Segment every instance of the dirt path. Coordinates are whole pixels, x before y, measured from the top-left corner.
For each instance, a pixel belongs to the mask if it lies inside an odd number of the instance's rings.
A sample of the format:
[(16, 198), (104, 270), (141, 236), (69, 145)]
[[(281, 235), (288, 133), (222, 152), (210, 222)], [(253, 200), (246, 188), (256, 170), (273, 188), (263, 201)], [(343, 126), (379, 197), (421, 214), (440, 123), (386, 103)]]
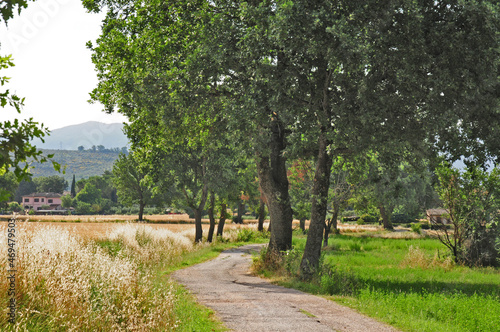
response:
[(227, 327), (235, 331), (254, 331), (258, 332), (285, 331), (312, 331), (316, 332), (325, 331), (397, 331), (391, 327), (364, 316), (348, 308), (322, 298), (311, 295), (295, 290), (273, 285), (263, 279), (253, 276), (248, 272), (251, 261), (251, 253), (260, 250), (261, 245), (248, 245), (243, 247), (225, 251), (216, 259), (178, 271), (172, 274), (173, 278), (185, 286), (197, 296), (199, 302), (214, 310)]

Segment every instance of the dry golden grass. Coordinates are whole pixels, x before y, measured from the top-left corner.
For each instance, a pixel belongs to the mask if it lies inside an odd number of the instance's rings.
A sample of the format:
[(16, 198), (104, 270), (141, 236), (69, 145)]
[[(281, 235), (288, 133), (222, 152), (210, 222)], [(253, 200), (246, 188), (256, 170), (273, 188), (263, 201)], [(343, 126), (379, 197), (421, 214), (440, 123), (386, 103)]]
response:
[[(95, 330), (106, 331), (140, 331), (171, 330), (175, 324), (172, 312), (174, 304), (174, 297), (166, 287), (164, 291), (152, 289), (152, 276), (138, 268), (139, 260), (131, 259), (125, 255), (111, 256), (92, 241), (85, 242), (78, 234), (77, 228), (85, 225), (74, 226), (74, 230), (45, 223), (40, 224), (20, 222), (16, 226), (16, 281), (17, 317), (16, 330), (31, 330), (35, 323), (37, 330), (58, 330), (91, 331)], [(137, 251), (140, 255), (146, 253), (144, 259), (156, 259), (148, 256), (157, 251), (163, 254), (175, 255), (192, 249), (191, 239), (167, 230), (156, 230), (151, 227), (128, 224), (122, 224), (111, 230), (111, 238), (137, 239), (152, 243), (145, 250), (143, 243)], [(2, 305), (0, 312), (0, 330), (8, 326), (7, 303), (9, 299), (7, 293), (8, 288), (7, 269), (2, 269), (0, 281), (0, 297)], [(4, 267), (7, 263), (7, 225), (3, 224), (0, 228), (0, 262)], [(108, 232), (109, 228), (100, 230)]]
[(453, 260), (449, 256), (443, 259), (439, 257), (437, 251), (432, 258), (426, 255), (418, 246), (414, 246), (410, 245), (408, 252), (402, 261), (399, 267), (407, 267), (416, 268), (427, 269), (435, 267), (440, 267), (446, 270), (450, 270), (453, 268), (454, 264)]
[[(35, 222), (17, 221), (16, 226), (16, 279), (17, 321), (15, 327), (8, 324), (8, 288), (7, 269), (3, 269), (0, 275), (0, 330), (10, 330), (127, 331), (158, 331), (173, 330), (176, 324), (173, 312), (175, 298), (167, 281), (166, 287), (153, 289), (153, 277), (149, 273), (159, 266), (178, 262), (184, 254), (209, 244), (194, 245), (194, 225), (189, 223), (179, 224), (97, 223), (54, 222)], [(0, 225), (0, 264), (7, 266), (8, 251), (7, 240), (7, 223), (3, 221)], [(225, 227), (224, 240), (235, 241), (241, 228), (256, 228), (258, 225), (239, 225), (229, 224)], [(203, 224), (204, 232), (209, 225)]]
[[(107, 222), (103, 221), (97, 222), (78, 222), (70, 221), (70, 217), (74, 218), (77, 216), (64, 216), (69, 218), (64, 222), (58, 221), (57, 216), (36, 216), (45, 218), (44, 221), (34, 221), (23, 216), (18, 217), (18, 224), (25, 224), (25, 227), (32, 228), (36, 228), (43, 225), (49, 225), (59, 227), (62, 229), (67, 230), (72, 234), (77, 235), (87, 241), (104, 238), (115, 229), (127, 224), (144, 225), (159, 230), (165, 229), (177, 233), (186, 231), (188, 235), (190, 232), (194, 237), (194, 221), (188, 219), (182, 223), (178, 223), (178, 220), (173, 220), (172, 223), (139, 223), (131, 221), (129, 222)], [(238, 229), (243, 226), (237, 224), (227, 223), (224, 228), (225, 230)], [(205, 235), (208, 231), (209, 225), (206, 223), (201, 224)], [(7, 221), (0, 221), (0, 225), (6, 225)], [(1, 216), (6, 219), (11, 216)], [(112, 218), (109, 220), (118, 220)], [(254, 225), (250, 223), (245, 225)]]
[[(91, 222), (95, 223), (108, 222), (114, 222), (135, 221), (139, 217), (136, 215), (17, 215), (18, 220), (41, 221), (47, 222), (48, 221), (85, 222)], [(145, 216), (145, 219), (156, 222), (188, 222), (192, 221), (187, 214), (173, 214), (169, 215), (149, 215)], [(11, 215), (0, 215), (0, 220), (11, 218)]]

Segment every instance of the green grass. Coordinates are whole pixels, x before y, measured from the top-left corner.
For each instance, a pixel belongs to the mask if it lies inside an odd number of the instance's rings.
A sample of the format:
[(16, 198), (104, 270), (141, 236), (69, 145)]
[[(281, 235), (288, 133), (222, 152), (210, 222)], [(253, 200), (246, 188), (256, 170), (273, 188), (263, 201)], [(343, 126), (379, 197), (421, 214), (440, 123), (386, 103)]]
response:
[[(329, 295), (334, 300), (406, 331), (500, 331), (500, 270), (491, 268), (468, 268), (451, 264), (444, 246), (436, 239), (391, 239), (338, 235), (331, 238), (327, 249), (323, 251), (323, 270), (312, 283), (302, 283), (296, 276), (298, 265), (294, 260), (299, 260), (305, 244), (305, 238), (295, 237), (294, 242), (295, 250), (285, 258), (286, 269), (292, 273), (286, 277), (280, 276), (281, 284), (313, 293)], [(267, 271), (265, 275), (270, 276), (273, 272)]]
[(176, 304), (174, 310), (176, 319), (180, 322), (175, 331), (184, 332), (194, 332), (217, 331), (229, 331), (225, 327), (215, 315), (213, 311), (201, 305), (197, 304), (193, 296), (180, 285), (176, 285), (174, 288), (176, 300)]

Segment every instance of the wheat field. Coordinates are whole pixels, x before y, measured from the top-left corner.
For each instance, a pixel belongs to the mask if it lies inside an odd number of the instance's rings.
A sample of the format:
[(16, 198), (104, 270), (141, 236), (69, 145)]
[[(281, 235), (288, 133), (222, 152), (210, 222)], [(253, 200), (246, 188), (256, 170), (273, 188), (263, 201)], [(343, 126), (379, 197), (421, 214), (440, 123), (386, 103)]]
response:
[[(168, 283), (158, 290), (154, 286), (150, 267), (170, 264), (181, 259), (183, 255), (208, 244), (194, 245), (194, 224), (86, 223), (56, 222), (29, 222), (17, 221), (15, 228), (15, 277), (16, 325), (9, 324), (9, 292), (8, 268), (3, 269), (0, 278), (0, 298), (2, 307), (0, 311), (0, 330), (53, 330), (76, 331), (155, 331), (174, 330), (177, 323), (173, 314), (175, 298)], [(9, 265), (8, 227), (5, 221), (0, 226), (0, 262), (5, 268)], [(234, 240), (238, 229), (255, 226), (238, 226), (229, 224), (224, 236), (227, 241)], [(121, 250), (114, 252), (107, 249), (117, 246)]]

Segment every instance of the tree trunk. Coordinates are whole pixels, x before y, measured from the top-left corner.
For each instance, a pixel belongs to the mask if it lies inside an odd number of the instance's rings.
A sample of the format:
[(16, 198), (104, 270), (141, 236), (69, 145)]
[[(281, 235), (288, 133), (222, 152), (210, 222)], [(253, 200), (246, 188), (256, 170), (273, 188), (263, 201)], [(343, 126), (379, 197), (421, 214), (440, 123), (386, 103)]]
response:
[(305, 226), (306, 218), (304, 217), (300, 219), (299, 222), (300, 229), (301, 229), (303, 234), (305, 234)]
[(201, 197), (199, 205), (194, 209), (195, 213), (195, 241), (196, 243), (201, 242), (203, 237), (202, 220), (202, 214), (204, 209), (208, 194), (208, 186), (205, 184), (202, 189)]
[(327, 209), (327, 203), (332, 161), (332, 157), (329, 155), (327, 150), (329, 143), (324, 134), (321, 132), (318, 142), (319, 147), (317, 164), (316, 168), (312, 193), (312, 204), (310, 224), (305, 248), (301, 264), (301, 276), (306, 279), (311, 278), (318, 267), (321, 253), (321, 248), (325, 226), (325, 220)]
[(139, 203), (139, 215), (138, 213), (139, 222), (142, 222), (143, 220), (143, 215), (145, 204), (142, 200)]
[(332, 231), (336, 234), (338, 233), (337, 224), (337, 219), (339, 210), (339, 206), (335, 206), (334, 209), (332, 217), (330, 220), (328, 220), (325, 226), (323, 243), (323, 247), (327, 247), (328, 245), (329, 235)]
[(264, 230), (263, 226), (266, 215), (265, 207), (265, 203), (261, 196), (260, 201), (258, 216), (258, 231), (261, 232)]
[(383, 225), (384, 229), (389, 230), (393, 230), (393, 226), (391, 220), (392, 209), (388, 209), (388, 211), (381, 203), (379, 206), (379, 210), (383, 221)]
[(215, 195), (213, 191), (211, 193), (210, 199), (210, 203), (208, 211), (208, 214), (210, 222), (209, 231), (208, 230), (207, 240), (209, 243), (212, 242), (215, 228), (214, 208), (215, 202)]
[(202, 242), (203, 233), (202, 226), (202, 210), (198, 209), (195, 209), (194, 213), (195, 217), (195, 242), (197, 243)]
[(217, 236), (222, 236), (226, 218), (227, 208), (226, 204), (225, 203), (221, 203), (220, 217), (219, 220), (217, 230)]
[(270, 225), (271, 231), (271, 236), (269, 244), (269, 253), (285, 251), (291, 249), (292, 243), (292, 212), (288, 189), (289, 185), (286, 170), (286, 158), (284, 158), (283, 153), (286, 144), (285, 139), (285, 130), (284, 126), (276, 116), (271, 119), (271, 125), (270, 148), (271, 152), (269, 157), (257, 155), (257, 167), (260, 184), (268, 203), (269, 213), (271, 221)]

